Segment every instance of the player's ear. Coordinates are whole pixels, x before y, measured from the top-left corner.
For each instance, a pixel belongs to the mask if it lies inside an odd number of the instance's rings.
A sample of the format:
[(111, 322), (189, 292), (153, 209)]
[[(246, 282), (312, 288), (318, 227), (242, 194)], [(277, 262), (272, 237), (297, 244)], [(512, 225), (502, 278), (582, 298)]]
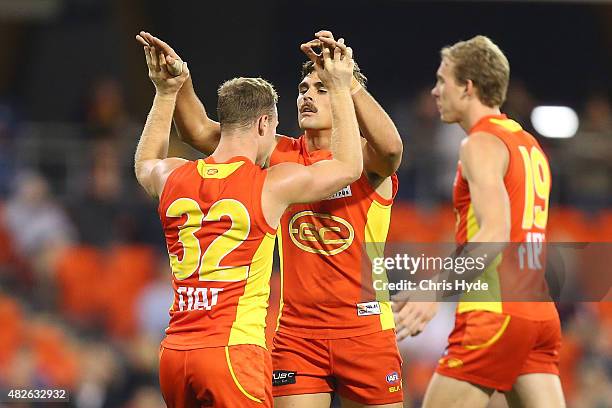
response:
[(269, 120), (270, 119), (268, 115), (263, 115), (258, 118), (257, 123), (257, 128), (259, 136), (265, 136), (268, 126), (270, 125)]
[(469, 97), (474, 96), (475, 92), (474, 84), (472, 80), (468, 79), (466, 82), (465, 87), (464, 94)]

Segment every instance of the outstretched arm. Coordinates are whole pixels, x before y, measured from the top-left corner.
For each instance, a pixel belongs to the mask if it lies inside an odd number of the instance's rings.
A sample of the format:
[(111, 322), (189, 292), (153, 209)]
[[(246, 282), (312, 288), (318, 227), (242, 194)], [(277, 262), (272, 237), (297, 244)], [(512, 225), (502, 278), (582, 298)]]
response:
[[(370, 93), (353, 77), (351, 88), (352, 97), (361, 134), (367, 140), (363, 147), (364, 167), (366, 172), (375, 174), (383, 178), (390, 176), (398, 169), (402, 158), (403, 144), (397, 129), (390, 117)], [(314, 35), (324, 43), (333, 46), (341, 40), (335, 41), (332, 32), (323, 29)]]
[(274, 226), (288, 205), (294, 203), (319, 201), (331, 195), (359, 178), (363, 170), (363, 160), (357, 121), (350, 92), (350, 83), (354, 64), (351, 48), (323, 47), (322, 57), (313, 53), (305, 52), (315, 64), (315, 70), (329, 93), (332, 115), (331, 160), (324, 160), (309, 166), (304, 166), (294, 163), (283, 163), (273, 166), (269, 169), (265, 184), (262, 205), (270, 225)]
[[(179, 91), (176, 100), (176, 108), (174, 114), (174, 122), (177, 128), (180, 139), (191, 146), (205, 154), (211, 154), (216, 148), (219, 142), (220, 136), (220, 128), (219, 123), (209, 118), (205, 107), (196, 94), (192, 82), (190, 75)], [(175, 60), (183, 61), (171, 46), (157, 37), (145, 31), (141, 31), (137, 38), (141, 44), (154, 46), (166, 55), (171, 65)]]
[(177, 93), (189, 75), (186, 63), (182, 63), (182, 72), (180, 76), (174, 78), (168, 71), (167, 60), (165, 55), (154, 48), (145, 45), (144, 49), (150, 76), (153, 80), (156, 90), (155, 97), (135, 153), (135, 173), (138, 181), (148, 194), (154, 197), (158, 197), (163, 189), (167, 177), (173, 170), (183, 164), (186, 160), (177, 158), (167, 158), (168, 142)]

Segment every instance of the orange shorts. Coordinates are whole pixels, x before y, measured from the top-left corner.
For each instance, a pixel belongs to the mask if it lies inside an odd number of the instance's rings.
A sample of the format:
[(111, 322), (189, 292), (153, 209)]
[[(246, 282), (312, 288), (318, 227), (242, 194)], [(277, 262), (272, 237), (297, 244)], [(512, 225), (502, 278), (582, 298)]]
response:
[(514, 316), (483, 311), (475, 311), (457, 314), (454, 328), (449, 337), (449, 342), (444, 357), (440, 359), (437, 370), (439, 374), (501, 391), (509, 391), (519, 375), (534, 373), (547, 373), (559, 375), (559, 353), (561, 345), (561, 333), (559, 318), (543, 321), (533, 321)]
[(167, 406), (171, 408), (195, 407), (256, 407), (260, 408), (273, 406), (270, 378), (272, 371), (270, 353), (257, 345), (237, 345), (228, 347), (214, 347), (189, 350), (176, 350), (160, 347), (160, 387)]
[(289, 335), (278, 331), (273, 340), (272, 358), (274, 371), (273, 378), (273, 393), (275, 397), (281, 396), (331, 392), (335, 391), (341, 396), (358, 403), (370, 405), (403, 402), (401, 371), (401, 358), (397, 347), (394, 329), (366, 335), (340, 339), (306, 339)]

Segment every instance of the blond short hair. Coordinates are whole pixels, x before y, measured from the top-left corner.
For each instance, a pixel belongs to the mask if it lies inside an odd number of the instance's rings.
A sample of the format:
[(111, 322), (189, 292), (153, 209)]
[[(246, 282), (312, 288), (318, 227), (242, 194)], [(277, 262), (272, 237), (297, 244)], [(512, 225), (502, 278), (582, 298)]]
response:
[(225, 82), (218, 88), (218, 103), (217, 108), (218, 118), (222, 128), (232, 128), (249, 127), (262, 115), (275, 116), (275, 107), (278, 101), (278, 95), (272, 84), (261, 78), (252, 78), (238, 77)]
[(486, 36), (478, 35), (466, 41), (458, 42), (451, 46), (444, 47), (441, 51), (441, 58), (446, 58), (454, 63), (454, 74), (456, 81), (460, 84), (465, 84), (470, 79), (476, 88), (479, 100), (488, 107), (498, 107), (502, 105), (506, 98), (510, 72), (509, 62), (499, 47)]

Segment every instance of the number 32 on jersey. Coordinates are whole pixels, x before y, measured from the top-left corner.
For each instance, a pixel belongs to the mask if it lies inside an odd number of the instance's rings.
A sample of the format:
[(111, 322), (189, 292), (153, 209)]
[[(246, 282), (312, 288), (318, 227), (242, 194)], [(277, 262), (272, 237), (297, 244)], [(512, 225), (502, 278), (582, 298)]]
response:
[[(240, 202), (233, 199), (225, 199), (215, 202), (205, 216), (196, 200), (186, 198), (179, 198), (170, 204), (166, 212), (167, 217), (181, 217), (186, 215), (186, 222), (179, 227), (178, 239), (183, 248), (183, 255), (181, 260), (177, 254), (169, 254), (172, 271), (177, 280), (185, 280), (198, 271), (199, 281), (218, 282), (237, 282), (248, 278), (249, 266), (220, 266), (222, 260), (245, 241), (250, 232), (250, 218), (247, 208)], [(218, 302), (218, 293), (223, 290), (219, 288), (204, 288), (178, 287), (179, 307), (182, 311), (185, 304), (188, 309), (210, 310)], [(202, 222), (219, 222), (223, 216), (229, 217), (231, 224), (230, 228), (213, 240), (206, 248), (202, 248), (196, 234), (202, 227)], [(211, 298), (208, 302), (207, 291), (211, 291)], [(187, 304), (182, 298), (184, 293), (188, 299)]]

